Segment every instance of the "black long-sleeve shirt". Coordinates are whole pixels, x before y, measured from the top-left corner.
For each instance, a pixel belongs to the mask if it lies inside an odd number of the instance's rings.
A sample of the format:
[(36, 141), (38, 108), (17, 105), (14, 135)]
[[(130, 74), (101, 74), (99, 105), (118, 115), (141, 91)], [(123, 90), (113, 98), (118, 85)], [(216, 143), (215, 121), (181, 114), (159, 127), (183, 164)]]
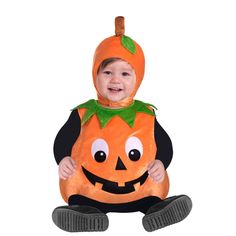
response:
[[(73, 110), (71, 113), (69, 118), (62, 128), (60, 130), (57, 135), (55, 139), (54, 146), (54, 154), (57, 164), (59, 164), (62, 159), (66, 156), (70, 156), (71, 155), (72, 147), (79, 136), (80, 135), (81, 125), (81, 120), (77, 110)], [(155, 141), (158, 147), (156, 155), (156, 159), (161, 160), (163, 163), (166, 170), (172, 160), (173, 152), (172, 143), (168, 135), (155, 118), (154, 133), (154, 135)]]

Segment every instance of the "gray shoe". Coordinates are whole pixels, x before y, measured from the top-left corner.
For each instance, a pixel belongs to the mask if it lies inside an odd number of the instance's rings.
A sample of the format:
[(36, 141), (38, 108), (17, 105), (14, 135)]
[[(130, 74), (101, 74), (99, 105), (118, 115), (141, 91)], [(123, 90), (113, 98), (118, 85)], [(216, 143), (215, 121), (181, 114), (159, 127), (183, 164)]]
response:
[(176, 223), (182, 221), (190, 212), (192, 208), (192, 202), (190, 198), (188, 196), (184, 195), (178, 195), (180, 196), (176, 196), (168, 198), (150, 207), (146, 214), (143, 218), (142, 220), (143, 226), (144, 227), (146, 231), (150, 232)]
[(100, 231), (105, 231), (108, 227), (109, 223), (107, 215), (103, 213), (99, 210), (96, 208), (88, 206), (62, 206), (54, 209), (52, 216), (53, 222), (61, 229), (70, 232), (79, 232)]

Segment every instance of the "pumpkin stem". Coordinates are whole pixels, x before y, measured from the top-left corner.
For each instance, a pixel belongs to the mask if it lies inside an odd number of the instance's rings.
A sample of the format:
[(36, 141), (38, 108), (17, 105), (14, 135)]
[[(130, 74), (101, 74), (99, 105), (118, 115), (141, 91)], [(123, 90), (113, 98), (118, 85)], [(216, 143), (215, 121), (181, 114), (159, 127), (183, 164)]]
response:
[(124, 35), (125, 28), (124, 25), (124, 18), (123, 16), (119, 16), (115, 18), (115, 32), (116, 36), (120, 36)]

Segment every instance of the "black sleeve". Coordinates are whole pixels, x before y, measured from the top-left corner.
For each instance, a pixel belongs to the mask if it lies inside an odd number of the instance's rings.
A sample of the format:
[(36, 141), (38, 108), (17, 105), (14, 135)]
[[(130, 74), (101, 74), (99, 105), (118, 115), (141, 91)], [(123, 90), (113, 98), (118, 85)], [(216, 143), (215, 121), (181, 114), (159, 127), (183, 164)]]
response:
[(55, 160), (56, 160), (57, 164), (59, 164), (62, 159), (66, 156), (70, 156), (71, 154), (72, 147), (75, 142), (79, 136), (80, 134), (81, 125), (81, 121), (77, 110), (73, 110), (71, 113), (69, 118), (62, 128), (61, 128), (56, 137), (54, 142), (54, 146), (53, 148)]
[(165, 131), (160, 125), (155, 118), (155, 126), (154, 131), (155, 139), (157, 147), (156, 159), (161, 160), (163, 163), (166, 170), (172, 160), (173, 152), (172, 144), (171, 140), (168, 135)]

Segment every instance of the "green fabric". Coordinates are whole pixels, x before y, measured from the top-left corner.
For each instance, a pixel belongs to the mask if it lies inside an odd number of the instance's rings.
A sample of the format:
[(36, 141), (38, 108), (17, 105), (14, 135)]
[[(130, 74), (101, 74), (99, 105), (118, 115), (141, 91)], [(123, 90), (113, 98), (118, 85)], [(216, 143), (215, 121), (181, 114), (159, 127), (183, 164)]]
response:
[(93, 99), (91, 99), (85, 103), (81, 104), (73, 109), (71, 110), (74, 110), (80, 108), (85, 108), (87, 109), (82, 119), (82, 125), (83, 125), (95, 114), (96, 114), (100, 122), (101, 127), (104, 128), (113, 117), (117, 115), (123, 119), (131, 128), (132, 126), (133, 128), (136, 115), (137, 112), (140, 112), (155, 116), (155, 112), (151, 110), (147, 107), (150, 106), (156, 109), (158, 109), (156, 107), (150, 104), (148, 104), (138, 100), (134, 100), (133, 104), (127, 107), (118, 109), (112, 109), (103, 107), (99, 105), (97, 101)]
[(124, 47), (130, 52), (133, 54), (137, 53), (136, 52), (136, 47), (134, 42), (130, 37), (123, 35), (121, 39), (121, 42)]

